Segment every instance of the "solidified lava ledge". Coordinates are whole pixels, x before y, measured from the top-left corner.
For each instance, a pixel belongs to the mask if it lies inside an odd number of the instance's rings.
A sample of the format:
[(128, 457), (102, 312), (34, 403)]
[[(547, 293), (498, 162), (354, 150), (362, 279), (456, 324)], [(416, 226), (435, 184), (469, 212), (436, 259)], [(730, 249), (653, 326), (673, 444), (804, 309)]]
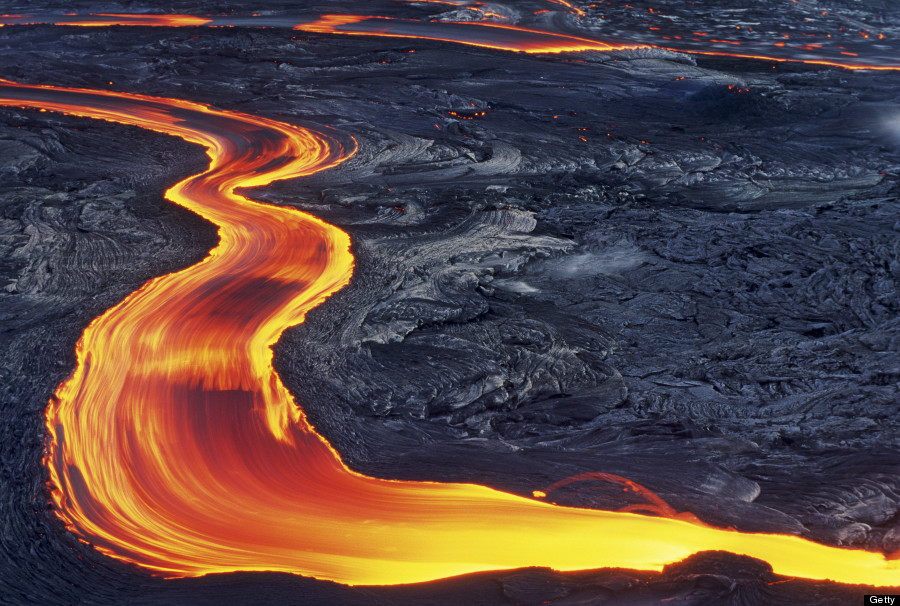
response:
[[(68, 12), (106, 14), (161, 12), (138, 2), (9, 2), (1, 12), (44, 17), (0, 27), (0, 78), (26, 84), (106, 90), (185, 100), (356, 138), (359, 151), (338, 167), (242, 193), (254, 199), (307, 212), (349, 233), (355, 265), (352, 281), (284, 333), (275, 348), (274, 367), (315, 428), (355, 471), (378, 478), (479, 484), (527, 497), (567, 478), (583, 478), (549, 492), (549, 503), (613, 511), (647, 501), (594, 474), (611, 474), (638, 483), (678, 512), (689, 512), (710, 526), (747, 532), (795, 535), (826, 545), (900, 555), (900, 60), (900, 6), (836, 0), (717, 3), (645, 2), (376, 2), (256, 3), (170, 2), (168, 13), (231, 18), (233, 27), (83, 27), (37, 23)], [(173, 580), (106, 556), (67, 530), (54, 511), (45, 457), (47, 402), (76, 367), (75, 344), (88, 324), (150, 279), (198, 264), (217, 243), (216, 226), (161, 197), (173, 183), (206, 169), (204, 150), (173, 137), (125, 125), (22, 108), (0, 107), (0, 601), (4, 604), (687, 604), (859, 604), (862, 594), (893, 591), (779, 576), (764, 562), (719, 551), (700, 553), (655, 573), (620, 568), (561, 573), (545, 568), (481, 572), (417, 585), (349, 586), (275, 572), (237, 572)], [(447, 40), (480, 24), (506, 25), (629, 48), (524, 54)], [(338, 33), (284, 25), (361, 12), (390, 19)], [(400, 33), (435, 31), (432, 39), (370, 35), (394, 20)]]

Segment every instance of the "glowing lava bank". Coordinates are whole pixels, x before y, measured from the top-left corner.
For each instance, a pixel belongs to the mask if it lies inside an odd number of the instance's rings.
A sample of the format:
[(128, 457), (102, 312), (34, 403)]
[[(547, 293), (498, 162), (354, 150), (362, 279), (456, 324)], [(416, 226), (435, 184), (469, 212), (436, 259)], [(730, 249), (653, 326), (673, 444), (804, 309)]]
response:
[[(676, 46), (671, 37), (662, 37), (667, 42), (659, 44), (640, 44), (602, 41), (584, 36), (527, 28), (509, 24), (479, 21), (442, 21), (407, 19), (369, 15), (331, 14), (301, 18), (290, 16), (225, 16), (217, 15), (197, 16), (178, 14), (103, 14), (0, 15), (0, 27), (12, 25), (50, 24), (64, 26), (102, 27), (107, 26), (230, 27), (286, 28), (317, 33), (441, 41), (499, 50), (541, 54), (594, 51), (603, 52), (652, 48), (698, 55), (720, 56), (786, 63), (799, 63), (853, 70), (900, 71), (900, 63), (894, 60), (880, 63), (868, 63), (854, 53), (842, 52), (840, 58), (831, 57), (821, 45), (802, 47), (803, 58), (783, 54), (799, 49), (785, 49), (783, 42), (777, 42), (774, 49), (782, 54), (752, 50), (721, 50), (721, 45), (733, 49), (742, 45), (739, 41), (709, 39), (707, 47), (699, 48), (692, 42)], [(478, 7), (479, 3), (445, 0), (425, 0), (431, 2), (477, 9), (483, 16), (503, 17)], [(548, 0), (580, 16), (583, 11), (562, 0)]]
[(57, 391), (47, 411), (48, 451), (45, 462), (52, 476), (57, 513), (74, 533), (109, 555), (174, 577), (243, 570), (287, 571), (350, 584), (392, 584), (422, 581), (477, 571), (537, 566), (568, 570), (614, 567), (654, 570), (703, 550), (723, 550), (766, 560), (782, 575), (884, 586), (900, 586), (900, 563), (877, 553), (824, 546), (794, 536), (742, 533), (671, 518), (563, 507), (474, 485), (392, 481), (363, 476), (348, 469), (327, 442), (314, 431), (272, 368), (272, 346), (287, 327), (302, 322), (307, 311), (349, 282), (353, 264), (346, 233), (297, 210), (255, 203), (234, 190), (326, 170), (353, 154), (337, 137), (259, 117), (212, 109), (192, 102), (102, 91), (33, 86), (0, 81), (0, 105), (35, 108), (112, 121), (170, 134), (206, 147), (211, 167), (171, 187), (166, 196), (218, 225), (220, 242), (201, 263), (151, 281), (89, 325), (77, 347), (77, 370)]
[(297, 210), (256, 203), (234, 192), (237, 187), (258, 186), (332, 167), (352, 153), (331, 136), (253, 116), (217, 110), (189, 102), (110, 92), (20, 85), (0, 81), (0, 103), (108, 120), (170, 134), (207, 147), (210, 168), (171, 187), (166, 197), (219, 225), (220, 242), (205, 260), (185, 270), (154, 279), (89, 325), (77, 347), (77, 371), (56, 393), (46, 415), (50, 441), (46, 462), (56, 488), (53, 493), (59, 513), (70, 529), (106, 554), (174, 576), (243, 570), (287, 571), (352, 584), (407, 583), (490, 569), (543, 566), (564, 570), (615, 567), (655, 570), (702, 550), (724, 550), (768, 560), (778, 574), (877, 585), (900, 585), (900, 562), (887, 560), (881, 554), (822, 546), (793, 536), (737, 533), (674, 519), (561, 507), (473, 485), (391, 481), (366, 477), (349, 470), (323, 438), (316, 433), (272, 369), (272, 346), (285, 328), (303, 321), (305, 313), (348, 282), (353, 265), (346, 233)]

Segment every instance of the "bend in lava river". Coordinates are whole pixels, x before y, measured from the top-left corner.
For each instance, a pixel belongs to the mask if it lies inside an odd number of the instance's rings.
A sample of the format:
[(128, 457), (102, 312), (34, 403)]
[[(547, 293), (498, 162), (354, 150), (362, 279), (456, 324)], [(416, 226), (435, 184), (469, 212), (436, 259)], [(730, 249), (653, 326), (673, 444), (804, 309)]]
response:
[(353, 154), (334, 136), (256, 116), (217, 110), (191, 102), (104, 91), (24, 85), (0, 80), (0, 105), (35, 108), (112, 121), (167, 133), (206, 147), (211, 162), (208, 170), (177, 183), (165, 196), (217, 224), (221, 241), (200, 264), (150, 281), (89, 325), (77, 347), (77, 367), (71, 378), (59, 387), (47, 411), (48, 449), (45, 461), (52, 478), (57, 512), (71, 530), (106, 554), (173, 577), (242, 570), (286, 571), (349, 584), (392, 584), (416, 582), (483, 570), (543, 566), (566, 570), (612, 567), (654, 570), (703, 550), (723, 550), (767, 560), (778, 574), (884, 586), (900, 585), (899, 564), (878, 553), (823, 546), (795, 536), (741, 533), (677, 519), (557, 506), (475, 485), (396, 481), (372, 478), (353, 472), (308, 422), (272, 368), (272, 346), (287, 327), (302, 322), (307, 311), (349, 282), (353, 265), (348, 236), (339, 229), (300, 211), (253, 202), (234, 190), (331, 168)]

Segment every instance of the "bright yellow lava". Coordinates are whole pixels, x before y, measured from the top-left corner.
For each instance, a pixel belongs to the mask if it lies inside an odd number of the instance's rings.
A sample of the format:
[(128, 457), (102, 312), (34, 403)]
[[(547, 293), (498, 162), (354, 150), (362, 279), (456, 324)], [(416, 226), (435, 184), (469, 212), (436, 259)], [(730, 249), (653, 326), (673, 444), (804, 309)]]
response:
[(781, 575), (881, 586), (900, 586), (900, 564), (877, 553), (824, 546), (793, 536), (741, 533), (670, 518), (562, 507), (476, 485), (393, 481), (363, 476), (348, 469), (333, 449), (312, 428), (272, 368), (272, 346), (285, 328), (303, 321), (306, 312), (348, 283), (353, 266), (349, 237), (337, 228), (296, 210), (252, 202), (234, 190), (324, 170), (351, 156), (335, 137), (264, 118), (213, 109), (190, 102), (112, 92), (32, 86), (0, 81), (0, 105), (36, 108), (111, 121), (167, 133), (206, 147), (211, 167), (171, 187), (166, 197), (217, 224), (221, 241), (201, 263), (151, 281), (91, 323), (77, 346), (77, 367), (72, 377), (59, 387), (47, 411), (48, 451), (45, 462), (52, 476), (57, 513), (74, 533), (109, 555), (174, 577), (243, 570), (286, 571), (349, 584), (411, 583), (477, 571), (537, 566), (571, 570), (611, 567), (656, 570), (700, 551), (722, 550), (763, 559)]

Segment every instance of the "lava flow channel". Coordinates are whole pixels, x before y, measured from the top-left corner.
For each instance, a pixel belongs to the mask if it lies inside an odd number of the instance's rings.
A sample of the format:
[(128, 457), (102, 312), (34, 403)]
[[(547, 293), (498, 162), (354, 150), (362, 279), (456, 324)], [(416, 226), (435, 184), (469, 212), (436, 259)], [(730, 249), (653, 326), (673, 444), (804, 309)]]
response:
[(476, 22), (437, 22), (370, 16), (338, 15), (323, 15), (319, 19), (294, 25), (292, 29), (310, 32), (441, 41), (498, 50), (542, 54), (589, 51), (605, 52), (649, 47), (642, 45), (608, 43), (581, 37), (503, 24)]
[(353, 264), (348, 235), (335, 227), (297, 210), (256, 203), (234, 192), (236, 188), (255, 186), (332, 167), (353, 153), (332, 136), (258, 117), (213, 109), (191, 102), (104, 91), (32, 86), (0, 81), (0, 105), (35, 108), (107, 120), (167, 133), (206, 147), (211, 162), (208, 170), (177, 183), (165, 196), (217, 224), (221, 241), (200, 264), (150, 281), (89, 325), (77, 346), (77, 370), (57, 391), (47, 410), (48, 449), (45, 462), (52, 479), (57, 513), (74, 533), (106, 554), (173, 577), (242, 570), (286, 571), (349, 584), (392, 584), (416, 582), (483, 570), (539, 566), (568, 570), (610, 567), (656, 570), (702, 550), (723, 550), (767, 560), (779, 574), (860, 584), (900, 585), (900, 564), (878, 553), (823, 546), (795, 536), (741, 533), (670, 518), (556, 506), (477, 485), (395, 481), (367, 477), (349, 470), (326, 441), (314, 431), (272, 368), (272, 347), (283, 330), (302, 321), (307, 311), (349, 282)]
[[(821, 50), (805, 46), (803, 58), (756, 53), (752, 51), (738, 52), (672, 46), (671, 39), (667, 45), (606, 42), (590, 38), (499, 23), (419, 20), (366, 15), (327, 14), (298, 20), (289, 16), (196, 16), (177, 14), (162, 15), (146, 14), (78, 14), (72, 15), (0, 15), (0, 26), (47, 24), (62, 26), (102, 27), (107, 26), (228, 27), (290, 28), (301, 31), (343, 35), (438, 41), (499, 50), (537, 54), (549, 54), (593, 51), (604, 52), (654, 48), (672, 52), (784, 63), (795, 63), (852, 70), (900, 71), (900, 65), (893, 61), (880, 64), (867, 63), (865, 58), (845, 56), (839, 59), (816, 56)], [(710, 44), (730, 44), (737, 41), (709, 40)], [(797, 49), (786, 48), (780, 52), (791, 52)], [(558, 0), (557, 4), (568, 5)]]

